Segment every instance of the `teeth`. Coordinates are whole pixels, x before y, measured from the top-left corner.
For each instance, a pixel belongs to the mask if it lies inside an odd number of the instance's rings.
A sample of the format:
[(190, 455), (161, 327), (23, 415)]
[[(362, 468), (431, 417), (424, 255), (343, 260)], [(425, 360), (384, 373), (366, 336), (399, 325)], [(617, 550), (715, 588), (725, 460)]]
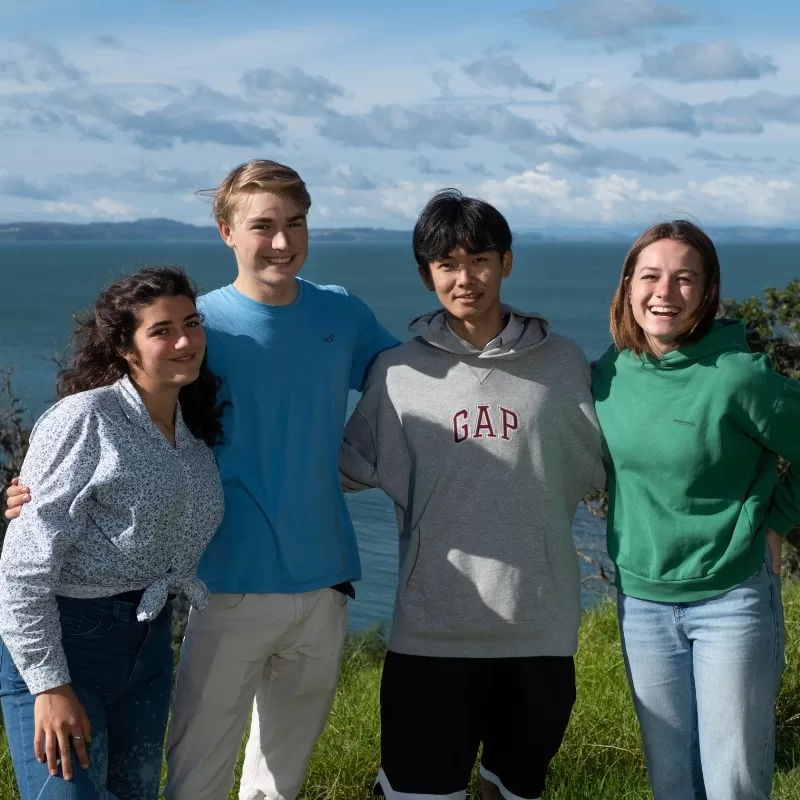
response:
[(288, 264), (292, 259), (292, 257), (264, 257), (264, 259), (270, 263), (277, 264)]
[(654, 306), (649, 308), (649, 312), (656, 314), (669, 315), (673, 315), (679, 313), (680, 309), (675, 307), (665, 306)]

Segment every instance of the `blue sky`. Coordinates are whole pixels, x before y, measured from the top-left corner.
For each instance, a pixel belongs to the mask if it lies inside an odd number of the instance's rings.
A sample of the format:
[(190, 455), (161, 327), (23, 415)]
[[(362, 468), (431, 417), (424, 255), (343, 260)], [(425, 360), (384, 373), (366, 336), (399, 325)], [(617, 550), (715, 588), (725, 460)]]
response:
[(644, 224), (665, 216), (690, 215), (706, 224), (799, 225), (800, 207), (800, 56), (796, 44), (800, 6), (791, 0), (681, 2), (677, 0), (433, 0), (398, 3), (267, 0), (147, 0), (115, 4), (104, 0), (0, 0), (0, 222), (36, 219), (83, 222), (165, 216), (193, 223), (209, 222), (209, 207), (194, 191), (215, 185), (232, 166), (256, 156), (293, 165), (305, 178), (313, 196), (312, 224), (320, 228), (362, 225), (408, 228), (428, 196), (439, 187), (454, 186), (494, 202), (516, 227)]

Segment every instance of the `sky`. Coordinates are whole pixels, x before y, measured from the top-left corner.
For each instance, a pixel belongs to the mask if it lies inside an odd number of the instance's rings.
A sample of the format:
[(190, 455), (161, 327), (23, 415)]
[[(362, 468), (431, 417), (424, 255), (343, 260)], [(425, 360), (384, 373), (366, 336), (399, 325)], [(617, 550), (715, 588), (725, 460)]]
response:
[(0, 0), (0, 222), (37, 220), (79, 222), (165, 217), (196, 224), (211, 223), (209, 204), (195, 190), (214, 187), (233, 166), (253, 158), (269, 158), (295, 167), (306, 180), (313, 200), (310, 222), (314, 227), (411, 227), (426, 199), (439, 188), (454, 187), (494, 203), (516, 228), (646, 225), (664, 217), (687, 216), (708, 225), (800, 226), (800, 48), (800, 4), (793, 0), (491, 0), (409, 0), (392, 4), (363, 0), (138, 0), (132, 3), (87, 0)]

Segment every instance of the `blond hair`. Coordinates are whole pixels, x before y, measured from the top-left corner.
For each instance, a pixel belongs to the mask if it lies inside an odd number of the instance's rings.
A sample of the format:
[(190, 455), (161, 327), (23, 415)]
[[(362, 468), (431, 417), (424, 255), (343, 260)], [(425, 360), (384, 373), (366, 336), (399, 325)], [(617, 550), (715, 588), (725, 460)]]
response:
[(289, 167), (270, 160), (252, 160), (239, 165), (231, 171), (215, 189), (200, 190), (198, 194), (213, 198), (213, 212), (216, 222), (230, 224), (242, 195), (249, 194), (260, 191), (267, 192), (288, 197), (303, 209), (306, 214), (311, 207), (311, 198), (304, 182), (296, 171)]

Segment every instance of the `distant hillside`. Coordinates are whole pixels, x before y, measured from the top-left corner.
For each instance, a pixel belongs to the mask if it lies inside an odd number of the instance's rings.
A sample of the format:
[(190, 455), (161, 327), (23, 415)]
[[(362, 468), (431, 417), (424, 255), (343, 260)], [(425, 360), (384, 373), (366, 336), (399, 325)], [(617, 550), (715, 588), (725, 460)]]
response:
[[(0, 242), (88, 242), (92, 241), (123, 242), (149, 241), (154, 242), (215, 242), (220, 239), (216, 228), (210, 225), (198, 226), (167, 219), (155, 218), (126, 222), (97, 222), (80, 224), (40, 222), (27, 222), (0, 224)], [(516, 242), (549, 241), (608, 241), (631, 242), (639, 230), (627, 226), (621, 229), (592, 227), (575, 227), (556, 226), (543, 231), (516, 231), (514, 237)], [(309, 235), (312, 240), (331, 242), (393, 242), (410, 244), (411, 230), (360, 227), (347, 228), (312, 228)], [(734, 227), (710, 227), (708, 232), (717, 242), (757, 242), (800, 243), (800, 229), (738, 226)]]
[[(215, 226), (198, 226), (165, 219), (154, 218), (138, 220), (133, 222), (102, 222), (79, 224), (63, 223), (29, 222), (0, 224), (0, 241), (35, 242), (88, 242), (92, 241), (123, 242), (151, 241), (156, 242), (219, 242), (219, 234)], [(410, 231), (366, 228), (348, 228), (344, 229), (314, 229), (310, 231), (311, 238), (334, 242), (375, 241), (394, 241), (406, 243), (410, 238)]]
[(97, 222), (81, 224), (38, 222), (9, 223), (0, 225), (0, 241), (58, 242), (98, 241), (212, 241), (220, 237), (215, 227), (207, 226), (195, 226), (167, 219), (155, 218), (130, 222)]
[(800, 243), (800, 229), (784, 228), (766, 228), (750, 226), (738, 226), (736, 227), (709, 227), (707, 230), (710, 236), (716, 240), (730, 242), (763, 242), (786, 243)]

